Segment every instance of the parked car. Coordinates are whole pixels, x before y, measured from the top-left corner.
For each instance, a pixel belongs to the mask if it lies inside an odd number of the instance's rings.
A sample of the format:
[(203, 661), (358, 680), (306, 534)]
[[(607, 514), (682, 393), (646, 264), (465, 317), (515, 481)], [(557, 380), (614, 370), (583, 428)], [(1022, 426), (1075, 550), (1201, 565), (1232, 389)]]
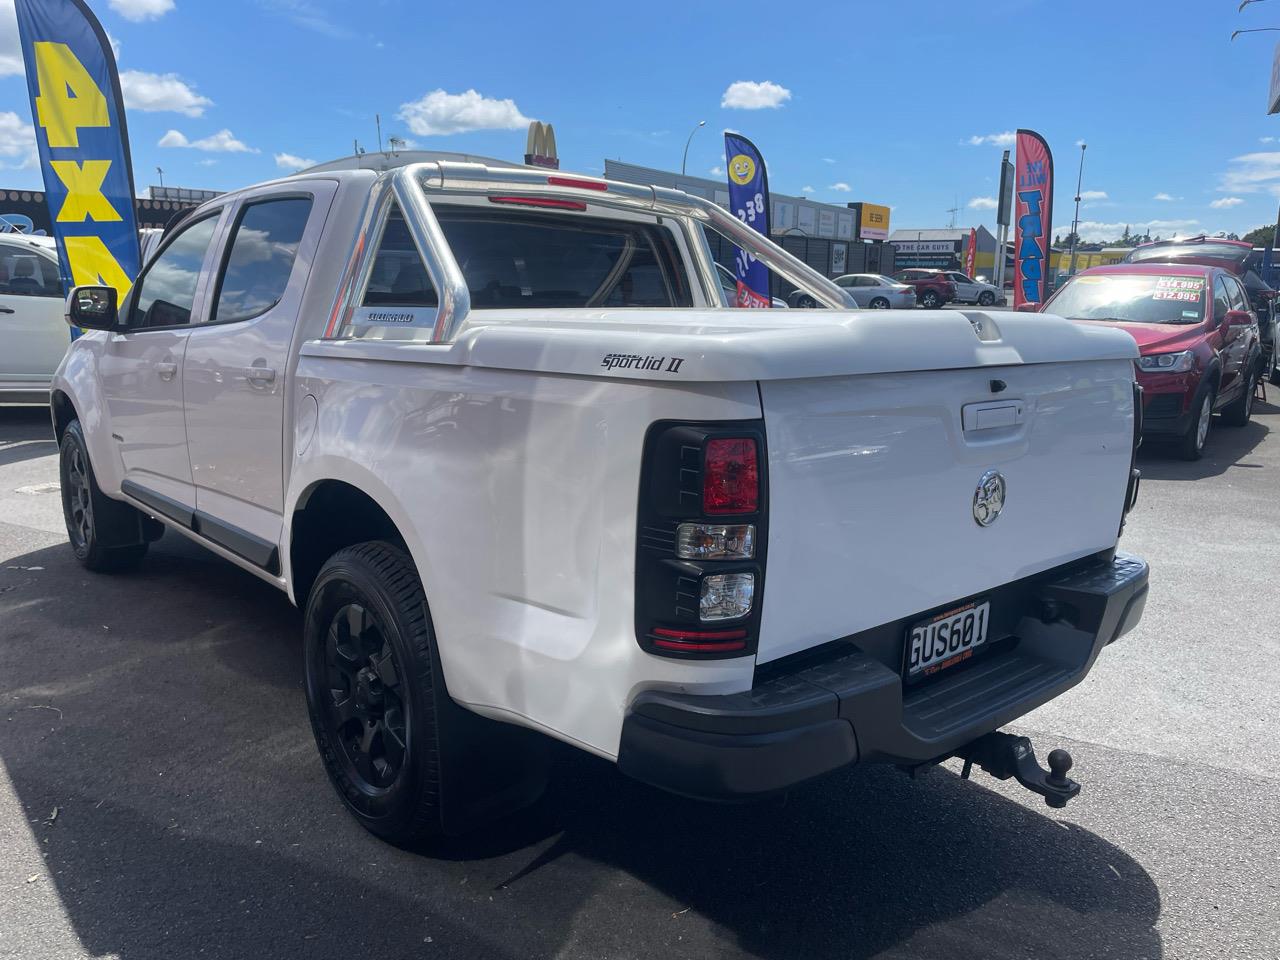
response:
[(961, 272), (955, 271), (945, 271), (944, 276), (955, 284), (956, 291), (955, 302), (966, 303), (988, 306), (999, 304), (1004, 304), (1005, 300), (1003, 292), (993, 284), (987, 282), (980, 278), (974, 279)]
[(1256, 386), (1264, 371), (1258, 326), (1242, 283), (1231, 270), (1181, 261), (1176, 264), (1151, 262), (1093, 267), (1078, 274), (1046, 301), (1043, 311), (1094, 324), (1120, 327), (1133, 336), (1139, 346), (1138, 381), (1143, 389), (1143, 435), (1177, 441), (1182, 456), (1190, 461), (1201, 457), (1215, 412), (1229, 425), (1244, 426), (1250, 419)]
[(1280, 351), (1276, 350), (1277, 328), (1277, 291), (1269, 286), (1259, 274), (1260, 256), (1249, 243), (1199, 235), (1191, 238), (1157, 241), (1136, 247), (1125, 256), (1124, 263), (1194, 263), (1222, 268), (1229, 271), (1244, 285), (1250, 305), (1258, 320), (1262, 346), (1264, 375), (1274, 384), (1280, 385)]
[(69, 332), (63, 320), (64, 306), (56, 249), (52, 238), (9, 233), (0, 235), (0, 328), (4, 336), (4, 349), (0, 351), (0, 402), (48, 403), (51, 378), (70, 342)]
[(915, 288), (917, 301), (920, 306), (932, 309), (938, 308), (956, 299), (956, 284), (946, 276), (943, 271), (933, 269), (909, 268), (895, 273), (892, 278), (901, 283), (908, 284)]
[[(91, 331), (74, 342), (56, 375), (52, 399), (66, 526), (75, 556), (92, 571), (139, 564), (150, 542), (168, 527), (288, 594), (302, 609), (304, 687), (320, 757), (340, 799), (365, 828), (398, 844), (458, 831), (529, 801), (540, 791), (545, 734), (618, 764), (623, 773), (682, 795), (726, 800), (767, 794), (856, 761), (926, 766), (954, 754), (1063, 806), (1079, 789), (1060, 750), (1041, 768), (1027, 739), (996, 730), (1082, 681), (1103, 649), (1139, 621), (1147, 593), (1147, 564), (1115, 551), (1135, 491), (1136, 349), (1130, 336), (1046, 316), (1003, 315), (980, 327), (959, 313), (910, 314), (911, 344), (903, 348), (903, 313), (852, 310), (847, 293), (710, 201), (669, 190), (530, 168), (445, 162), (301, 175), (217, 196), (171, 230), (119, 305), (112, 287), (78, 286), (68, 298), (69, 320)], [(726, 313), (707, 244), (688, 243), (702, 223), (829, 309)]]
[[(722, 295), (723, 307), (737, 307), (737, 279), (734, 273), (722, 264), (716, 261), (715, 266), (719, 279)], [(777, 297), (771, 297), (771, 307), (775, 309), (781, 308), (785, 309), (789, 306), (785, 301)]]
[(835, 278), (834, 282), (848, 292), (858, 306), (873, 309), (905, 309), (914, 308), (917, 304), (916, 291), (913, 286), (895, 281), (888, 277), (878, 274), (849, 274)]

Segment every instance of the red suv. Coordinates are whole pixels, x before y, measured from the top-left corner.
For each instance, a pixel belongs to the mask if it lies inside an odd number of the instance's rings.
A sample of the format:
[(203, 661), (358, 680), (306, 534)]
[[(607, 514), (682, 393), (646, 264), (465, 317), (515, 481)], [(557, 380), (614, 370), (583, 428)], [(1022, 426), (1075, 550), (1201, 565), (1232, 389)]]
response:
[(916, 292), (917, 304), (927, 308), (934, 309), (954, 300), (956, 296), (956, 286), (941, 270), (913, 268), (902, 270), (892, 276), (894, 280), (913, 286)]
[(1134, 337), (1140, 350), (1137, 377), (1144, 390), (1143, 436), (1176, 440), (1183, 458), (1193, 461), (1201, 457), (1215, 411), (1230, 425), (1243, 426), (1250, 420), (1256, 384), (1264, 372), (1258, 325), (1244, 286), (1231, 271), (1216, 267), (1186, 263), (1142, 263), (1094, 267), (1076, 275), (1050, 297), (1041, 310), (1078, 320), (1120, 326)]

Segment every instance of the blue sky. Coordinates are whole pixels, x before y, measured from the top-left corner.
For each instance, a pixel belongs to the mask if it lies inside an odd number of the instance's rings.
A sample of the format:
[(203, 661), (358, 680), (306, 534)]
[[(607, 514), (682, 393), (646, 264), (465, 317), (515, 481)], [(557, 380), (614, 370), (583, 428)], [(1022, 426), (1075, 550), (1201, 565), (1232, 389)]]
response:
[[(755, 3), (651, 2), (629, 9), (626, 3), (428, 3), (406, 0), (89, 0), (119, 50), (138, 188), (156, 182), (155, 166), (164, 167), (166, 184), (226, 189), (278, 176), (292, 164), (350, 154), (353, 139), (375, 150), (374, 113), (382, 115), (384, 136), (399, 135), (423, 149), (458, 150), (511, 159), (522, 155), (527, 117), (554, 122), (564, 168), (597, 173), (605, 156), (676, 170), (689, 129), (706, 119), (689, 152), (689, 171), (707, 175), (722, 165), (720, 130), (740, 129), (763, 149), (774, 190), (835, 202), (866, 200), (893, 206), (893, 227), (942, 227), (958, 201), (960, 226), (995, 221), (982, 199), (994, 197), (1003, 135), (1023, 125), (1041, 131), (1054, 151), (1058, 181), (1054, 233), (1069, 230), (1080, 139), (1087, 142), (1081, 234), (1108, 239), (1128, 224), (1158, 233), (1246, 230), (1274, 220), (1280, 189), (1280, 117), (1265, 116), (1272, 53), (1280, 32), (1229, 37), (1234, 29), (1280, 25), (1280, 3), (1257, 2), (1237, 13), (1238, 0), (991, 0), (965, 5), (943, 2)], [(30, 113), (9, 0), (0, 2), (0, 187), (39, 187), (38, 171), (31, 163)]]

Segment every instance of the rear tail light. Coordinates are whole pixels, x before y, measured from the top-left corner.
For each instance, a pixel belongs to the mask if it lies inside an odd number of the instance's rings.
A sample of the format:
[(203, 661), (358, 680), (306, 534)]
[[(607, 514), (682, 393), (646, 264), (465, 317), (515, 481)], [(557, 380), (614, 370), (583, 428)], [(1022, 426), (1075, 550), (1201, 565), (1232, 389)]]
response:
[(703, 509), (707, 515), (740, 514), (755, 512), (759, 501), (759, 475), (756, 445), (753, 438), (724, 438), (709, 440), (706, 446), (703, 479)]
[(640, 646), (653, 654), (700, 659), (750, 654), (757, 645), (767, 537), (767, 512), (763, 422), (737, 421), (725, 423), (656, 423), (647, 432), (642, 466), (637, 547), (635, 626)]
[(587, 208), (586, 202), (554, 198), (526, 197), (510, 195), (493, 195), (488, 198), (490, 202), (500, 204), (520, 205), (536, 207), (563, 209), (567, 209), (584, 212)]

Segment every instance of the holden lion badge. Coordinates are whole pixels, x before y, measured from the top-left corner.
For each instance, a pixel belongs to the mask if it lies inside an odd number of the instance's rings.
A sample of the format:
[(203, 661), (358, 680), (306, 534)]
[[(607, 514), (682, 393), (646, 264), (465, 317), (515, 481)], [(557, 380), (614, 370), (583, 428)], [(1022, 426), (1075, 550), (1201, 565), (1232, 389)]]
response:
[(1006, 486), (1004, 477), (997, 470), (989, 470), (980, 477), (974, 496), (972, 511), (975, 521), (981, 526), (986, 527), (994, 523), (1002, 511), (1005, 500)]

